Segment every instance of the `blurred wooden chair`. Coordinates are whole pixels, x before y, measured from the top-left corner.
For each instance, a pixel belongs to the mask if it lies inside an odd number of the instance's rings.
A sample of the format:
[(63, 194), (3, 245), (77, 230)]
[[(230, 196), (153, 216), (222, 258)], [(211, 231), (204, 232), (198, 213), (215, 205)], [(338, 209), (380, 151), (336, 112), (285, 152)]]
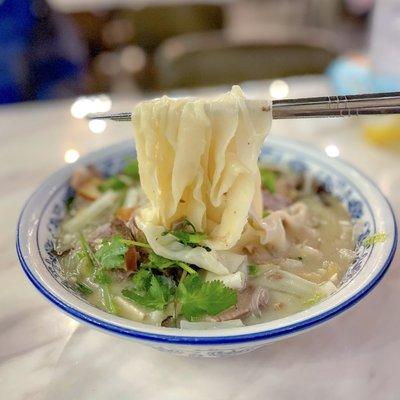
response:
[(252, 38), (236, 38), (224, 32), (203, 33), (186, 35), (169, 39), (159, 48), (155, 56), (155, 64), (157, 76), (158, 89), (163, 90), (184, 87), (204, 86), (236, 83), (248, 80), (269, 79), (298, 75), (322, 73), (337, 54), (337, 44), (334, 39), (324, 32), (312, 30), (298, 30), (292, 31), (286, 27), (269, 30), (264, 37)]

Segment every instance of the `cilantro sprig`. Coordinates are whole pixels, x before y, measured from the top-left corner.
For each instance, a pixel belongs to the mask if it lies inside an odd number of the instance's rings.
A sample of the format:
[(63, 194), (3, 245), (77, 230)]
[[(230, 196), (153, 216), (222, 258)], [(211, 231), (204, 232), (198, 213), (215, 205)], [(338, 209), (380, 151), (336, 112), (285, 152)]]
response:
[(228, 309), (237, 303), (237, 293), (232, 289), (228, 288), (220, 281), (205, 282), (197, 273), (184, 276), (177, 288), (171, 279), (161, 275), (157, 275), (148, 269), (140, 269), (133, 277), (133, 287), (122, 291), (123, 296), (139, 304), (151, 309), (158, 310), (163, 310), (173, 301), (179, 304), (180, 311), (178, 312), (185, 318), (191, 321), (196, 320), (207, 315), (214, 316)]
[(139, 304), (151, 309), (158, 310), (164, 310), (169, 303), (173, 300), (175, 293), (175, 284), (171, 279), (161, 275), (156, 275), (147, 269), (142, 269), (137, 273), (136, 273), (133, 280), (134, 284), (134, 287), (122, 291), (123, 296)]
[(137, 181), (139, 181), (139, 173), (138, 160), (136, 159), (132, 159), (134, 160), (130, 160), (125, 166), (123, 170), (123, 173), (128, 176), (132, 178)]
[(275, 193), (276, 189), (276, 182), (277, 178), (276, 173), (266, 168), (261, 168), (260, 171), (262, 186), (268, 190), (272, 193)]
[(220, 281), (214, 281), (206, 282), (200, 278), (198, 274), (194, 275), (188, 275), (180, 283), (177, 290), (177, 298), (181, 305), (181, 314), (190, 321), (196, 320), (206, 315), (214, 316), (231, 307), (237, 303), (237, 295), (235, 291), (227, 287)]
[(156, 269), (161, 271), (165, 269), (175, 267), (177, 266), (188, 272), (190, 275), (197, 272), (187, 264), (181, 261), (173, 260), (168, 259), (158, 255), (152, 251), (149, 255), (147, 262), (142, 264), (141, 267), (142, 268)]
[(124, 190), (135, 181), (139, 181), (139, 177), (138, 160), (130, 160), (126, 165), (122, 171), (123, 172), (108, 178), (98, 185), (99, 192), (105, 192), (109, 190), (118, 191)]
[(110, 269), (119, 268), (126, 269), (125, 262), (125, 255), (129, 248), (133, 246), (138, 247), (150, 248), (150, 244), (139, 242), (133, 240), (125, 239), (120, 235), (114, 235), (111, 239), (107, 240), (103, 240), (101, 244), (99, 249), (95, 252), (94, 256), (100, 265), (102, 269)]
[(102, 301), (104, 306), (107, 311), (113, 314), (116, 314), (116, 310), (110, 290), (109, 286), (112, 282), (111, 278), (103, 269), (102, 265), (96, 257), (86, 239), (81, 232), (79, 236), (79, 241), (81, 246), (81, 250), (85, 256), (90, 266), (90, 272), (93, 276), (94, 281), (100, 285), (102, 296)]
[(126, 182), (125, 182), (117, 176), (112, 176), (103, 182), (98, 185), (98, 188), (100, 192), (105, 192), (109, 190), (118, 191), (126, 189), (128, 186)]
[(186, 246), (193, 247), (205, 247), (201, 245), (207, 238), (207, 234), (201, 232), (197, 232), (195, 226), (186, 218), (177, 226), (181, 229), (176, 229), (169, 231), (164, 231), (163, 235), (171, 234), (181, 243)]
[(123, 241), (121, 236), (117, 235), (111, 238), (111, 241), (103, 240), (101, 246), (95, 253), (96, 258), (104, 269), (122, 268), (126, 270), (125, 259), (125, 255), (128, 250), (130, 246), (124, 241)]

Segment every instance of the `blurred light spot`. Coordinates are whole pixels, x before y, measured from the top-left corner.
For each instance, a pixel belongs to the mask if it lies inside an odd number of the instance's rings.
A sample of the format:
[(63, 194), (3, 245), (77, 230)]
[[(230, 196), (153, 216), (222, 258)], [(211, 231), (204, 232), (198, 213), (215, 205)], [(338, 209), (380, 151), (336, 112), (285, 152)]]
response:
[(102, 37), (106, 44), (113, 46), (113, 45), (126, 43), (130, 41), (134, 36), (134, 29), (133, 25), (129, 20), (125, 19), (116, 19), (109, 22), (105, 25), (102, 33)]
[(183, 54), (185, 50), (185, 46), (181, 43), (172, 41), (165, 46), (164, 53), (165, 58), (169, 60), (176, 58), (177, 58)]
[(64, 155), (64, 159), (66, 163), (73, 163), (77, 161), (80, 155), (78, 151), (74, 149), (70, 149), (66, 151)]
[(140, 71), (144, 68), (146, 61), (146, 57), (145, 53), (142, 49), (137, 46), (128, 46), (121, 51), (120, 59), (120, 63), (123, 69), (131, 73), (136, 73)]
[(97, 134), (104, 132), (104, 131), (106, 128), (106, 121), (98, 119), (93, 120), (89, 121), (88, 125), (90, 130), (94, 133)]
[(289, 87), (287, 83), (285, 81), (281, 80), (275, 80), (270, 84), (269, 91), (269, 92), (272, 98), (277, 99), (282, 99), (286, 97), (289, 93)]
[(88, 114), (93, 113), (106, 112), (110, 110), (112, 105), (111, 99), (106, 95), (102, 94), (102, 95), (86, 97), (81, 97), (77, 98), (71, 106), (71, 115), (76, 118), (81, 119), (88, 115)]
[(82, 97), (75, 100), (75, 101), (72, 105), (70, 110), (73, 117), (78, 118), (84, 118), (90, 111), (90, 100), (87, 98), (82, 98)]
[(330, 145), (328, 145), (325, 147), (325, 151), (328, 156), (334, 158), (339, 156), (340, 154), (339, 148), (336, 145), (332, 144)]
[(120, 71), (119, 61), (117, 54), (109, 52), (103, 52), (97, 56), (94, 61), (94, 65), (97, 72), (107, 76), (113, 76), (117, 75)]

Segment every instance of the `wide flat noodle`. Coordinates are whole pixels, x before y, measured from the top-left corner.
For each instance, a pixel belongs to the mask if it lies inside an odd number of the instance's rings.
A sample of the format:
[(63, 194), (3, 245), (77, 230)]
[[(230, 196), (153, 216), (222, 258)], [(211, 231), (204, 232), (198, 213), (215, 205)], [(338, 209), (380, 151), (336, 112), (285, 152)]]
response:
[(257, 160), (271, 122), (271, 113), (269, 105), (263, 110), (259, 107), (249, 107), (240, 88), (235, 86), (232, 91), (214, 100), (160, 98), (139, 104), (134, 111), (135, 136), (142, 187), (149, 200), (149, 206), (142, 210), (138, 217), (138, 224), (145, 225), (161, 226), (169, 230), (173, 223), (185, 216), (193, 223), (198, 231), (207, 233), (209, 239), (207, 245), (215, 250), (226, 250), (232, 248), (239, 239), (248, 218), (251, 203), (259, 212), (260, 182)]

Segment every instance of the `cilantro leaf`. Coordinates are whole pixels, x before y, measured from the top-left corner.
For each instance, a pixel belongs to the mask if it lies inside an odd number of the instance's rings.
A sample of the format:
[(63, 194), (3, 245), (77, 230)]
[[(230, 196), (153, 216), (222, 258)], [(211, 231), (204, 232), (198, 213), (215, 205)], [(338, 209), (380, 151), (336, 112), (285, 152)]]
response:
[(149, 253), (148, 262), (142, 264), (140, 268), (153, 268), (161, 271), (168, 268), (176, 267), (180, 267), (186, 271), (191, 274), (195, 273), (197, 272), (188, 265), (188, 264), (181, 261), (167, 259), (153, 252)]
[(232, 289), (228, 288), (220, 281), (216, 281), (204, 282), (197, 273), (186, 277), (179, 284), (177, 292), (177, 297), (181, 304), (181, 312), (185, 318), (191, 321), (195, 320), (203, 316), (208, 315), (214, 316), (236, 304), (237, 302), (237, 293)]
[(150, 271), (150, 279), (142, 288), (136, 287), (129, 289), (124, 289), (122, 292), (123, 296), (150, 309), (163, 310), (172, 301), (175, 291), (175, 287), (171, 279), (161, 276), (152, 275)]
[(123, 173), (128, 176), (136, 180), (139, 180), (139, 173), (138, 160), (136, 159), (133, 160), (127, 163), (123, 170)]
[(249, 265), (248, 268), (248, 272), (249, 276), (254, 277), (256, 277), (259, 273), (259, 269), (257, 265)]
[(112, 283), (112, 279), (110, 275), (105, 271), (102, 269), (101, 269), (95, 273), (94, 276), (94, 281), (100, 285), (107, 285)]
[(276, 189), (276, 176), (275, 172), (265, 168), (261, 168), (260, 171), (262, 186), (271, 192), (271, 193), (275, 193)]
[(114, 176), (105, 180), (105, 181), (98, 185), (98, 188), (100, 192), (105, 192), (109, 190), (119, 191), (124, 189), (127, 188), (127, 184), (122, 180), (116, 176)]
[(163, 257), (153, 252), (151, 252), (148, 257), (148, 261), (147, 262), (142, 264), (141, 268), (154, 268), (160, 270), (161, 270), (172, 267), (172, 266), (176, 265), (176, 262), (172, 260)]
[(116, 235), (111, 238), (111, 241), (103, 240), (101, 247), (95, 252), (95, 256), (103, 268), (107, 269), (120, 268), (126, 269), (125, 262), (125, 254), (129, 248), (128, 244), (123, 240), (121, 236)]
[(148, 290), (150, 286), (150, 282), (151, 278), (153, 275), (151, 271), (152, 270), (141, 268), (133, 275), (132, 281), (137, 289), (141, 291), (146, 291)]
[(196, 247), (200, 245), (207, 237), (207, 235), (203, 233), (196, 232), (176, 231), (170, 231), (169, 233), (176, 237), (180, 243), (184, 244), (185, 246)]

